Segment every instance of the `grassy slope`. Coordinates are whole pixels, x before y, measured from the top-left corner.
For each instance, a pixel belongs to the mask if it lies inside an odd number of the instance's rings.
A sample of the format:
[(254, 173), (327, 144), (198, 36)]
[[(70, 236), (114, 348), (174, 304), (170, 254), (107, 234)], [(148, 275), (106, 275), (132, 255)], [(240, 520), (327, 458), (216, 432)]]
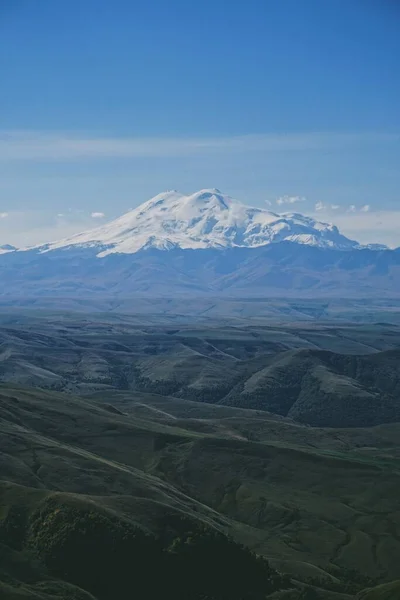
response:
[[(400, 462), (396, 445), (398, 425), (356, 431), (312, 429), (272, 415), (145, 394), (122, 392), (99, 393), (89, 400), (48, 391), (30, 390), (7, 386), (0, 392), (0, 431), (2, 438), (0, 473), (2, 479), (37, 489), (28, 493), (33, 502), (52, 491), (83, 495), (90, 501), (114, 511), (150, 530), (157, 529), (159, 520), (167, 515), (184, 514), (230, 532), (239, 540), (272, 559), (274, 565), (298, 578), (326, 581), (346, 580), (348, 569), (377, 578), (394, 578), (398, 573), (400, 520), (397, 503), (400, 486)], [(2, 486), (2, 511), (17, 502), (19, 488), (8, 484)]]
[(264, 359), (248, 378), (243, 379), (219, 402), (229, 405), (268, 410), (316, 426), (346, 427), (373, 426), (381, 423), (400, 422), (400, 404), (398, 400), (400, 389), (399, 349), (360, 356), (342, 354), (325, 351), (302, 349), (278, 353)]
[(9, 322), (0, 327), (0, 381), (84, 394), (99, 390), (122, 389), (176, 396), (187, 399), (269, 410), (313, 425), (336, 426), (372, 425), (400, 419), (398, 396), (400, 388), (400, 374), (397, 348), (400, 344), (400, 331), (397, 326), (344, 325), (294, 324), (289, 326), (237, 327), (229, 326), (209, 327), (190, 325), (173, 328), (165, 326), (138, 326), (133, 317), (111, 317), (92, 321), (84, 317), (50, 318), (48, 322), (33, 318), (21, 317), (21, 322), (9, 316)]
[(399, 581), (395, 581), (388, 584), (384, 584), (376, 587), (374, 589), (366, 590), (362, 592), (357, 596), (357, 600), (398, 600), (400, 597), (400, 579)]

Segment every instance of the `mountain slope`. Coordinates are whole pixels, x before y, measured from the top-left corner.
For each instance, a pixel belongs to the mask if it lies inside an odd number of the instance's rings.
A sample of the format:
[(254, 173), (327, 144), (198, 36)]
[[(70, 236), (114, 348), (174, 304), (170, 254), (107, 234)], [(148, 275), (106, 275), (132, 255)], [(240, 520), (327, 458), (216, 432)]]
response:
[(204, 248), (257, 247), (274, 242), (288, 241), (326, 248), (348, 249), (359, 247), (358, 243), (343, 236), (334, 225), (319, 222), (311, 218), (297, 213), (280, 215), (264, 209), (251, 207), (237, 201), (215, 189), (205, 189), (191, 195), (186, 196), (174, 191), (162, 193), (117, 219), (96, 229), (76, 235), (67, 239), (47, 244), (38, 248), (43, 252), (74, 246), (93, 247), (97, 248), (99, 258), (114, 253), (132, 254), (142, 249), (153, 248), (168, 250), (176, 247), (197, 249)]
[(17, 249), (16, 247), (9, 244), (5, 244), (0, 246), (0, 254), (3, 254), (16, 251)]
[[(358, 576), (387, 581), (397, 576), (400, 547), (397, 536), (399, 521), (397, 499), (400, 486), (397, 450), (398, 426), (354, 431), (313, 429), (262, 413), (193, 403), (146, 395), (115, 394), (112, 398), (120, 407), (111, 406), (108, 392), (87, 400), (53, 392), (0, 385), (0, 429), (3, 453), (0, 462), (0, 542), (24, 543), (25, 533), (38, 535), (43, 542), (47, 535), (63, 540), (62, 518), (68, 517), (71, 505), (110, 515), (110, 510), (126, 523), (137, 524), (156, 535), (164, 521), (173, 526), (182, 517), (230, 532), (235, 538), (270, 559), (272, 566), (303, 580), (311, 577), (325, 584), (334, 584), (339, 592), (348, 579), (348, 571), (355, 570)], [(25, 527), (26, 515), (32, 527)], [(9, 506), (26, 509), (10, 511)]]
[(340, 354), (326, 351), (302, 349), (279, 353), (264, 360), (264, 366), (254, 371), (250, 377), (236, 385), (220, 403), (245, 408), (266, 410), (314, 426), (337, 427), (349, 427), (372, 426), (383, 423), (400, 422), (400, 369), (399, 365), (400, 351), (395, 350), (362, 356)]
[[(389, 347), (398, 345), (398, 328), (331, 327), (306, 330), (301, 325), (283, 332), (271, 327), (221, 328), (129, 326), (129, 317), (102, 316), (105, 322), (78, 315), (27, 317), (9, 314), (3, 318), (9, 325), (0, 329), (0, 377), (49, 387), (69, 384), (82, 396), (4, 383), (0, 386), (0, 597), (8, 600), (35, 597), (41, 600), (78, 599), (112, 600), (129, 596), (116, 592), (111, 582), (124, 582), (131, 588), (132, 565), (138, 564), (130, 555), (128, 568), (109, 548), (122, 548), (122, 556), (129, 554), (118, 532), (147, 531), (155, 540), (185, 535), (196, 525), (230, 533), (234, 538), (269, 559), (272, 567), (293, 577), (294, 588), (273, 598), (301, 600), (305, 583), (314, 586), (318, 600), (349, 600), (360, 590), (398, 577), (399, 544), (399, 424), (341, 429), (311, 427), (265, 410), (274, 393), (271, 381), (293, 402), (285, 407), (286, 415), (299, 405), (305, 416), (347, 419), (356, 406), (358, 425), (367, 424), (366, 416), (377, 417), (393, 399), (397, 404), (400, 386), (399, 351), (377, 352), (363, 356), (347, 356), (311, 349), (315, 344), (363, 348), (372, 353), (368, 340), (385, 336)], [(234, 380), (237, 373), (250, 395), (263, 399), (263, 411), (189, 401), (186, 394), (203, 390), (203, 400), (209, 401), (220, 383), (240, 392)], [(224, 579), (228, 576), (213, 553), (208, 556)], [(205, 577), (208, 562), (194, 561), (198, 573)], [(316, 388), (302, 386), (309, 375), (320, 383)], [(170, 382), (181, 398), (166, 396)], [(105, 581), (97, 588), (99, 560)], [(283, 345), (302, 349), (278, 352)], [(144, 564), (133, 577), (148, 571)], [(218, 594), (202, 595), (219, 600)]]
[(156, 327), (132, 325), (127, 317), (116, 321), (104, 319), (88, 322), (84, 315), (76, 318), (58, 317), (37, 319), (0, 328), (0, 381), (15, 384), (76, 393), (84, 395), (99, 391), (111, 396), (114, 389), (139, 395), (158, 394), (165, 396), (267, 411), (315, 426), (361, 427), (400, 421), (400, 331), (396, 326), (354, 327), (251, 327), (247, 328), (229, 327)]

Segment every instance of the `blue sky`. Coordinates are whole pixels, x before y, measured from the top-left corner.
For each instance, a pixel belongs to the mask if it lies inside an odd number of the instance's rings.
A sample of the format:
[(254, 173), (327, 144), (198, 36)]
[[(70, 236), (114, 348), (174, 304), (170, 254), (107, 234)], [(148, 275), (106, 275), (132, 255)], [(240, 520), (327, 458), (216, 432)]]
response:
[(299, 210), (337, 223), (345, 232), (364, 241), (381, 241), (400, 246), (400, 78), (398, 65), (400, 54), (400, 6), (396, 0), (249, 0), (245, 2), (156, 0), (145, 2), (97, 0), (58, 2), (51, 0), (0, 0), (0, 243), (32, 244), (72, 233), (118, 215), (163, 190), (172, 188), (187, 192), (214, 186), (250, 204), (272, 206), (274, 210)]

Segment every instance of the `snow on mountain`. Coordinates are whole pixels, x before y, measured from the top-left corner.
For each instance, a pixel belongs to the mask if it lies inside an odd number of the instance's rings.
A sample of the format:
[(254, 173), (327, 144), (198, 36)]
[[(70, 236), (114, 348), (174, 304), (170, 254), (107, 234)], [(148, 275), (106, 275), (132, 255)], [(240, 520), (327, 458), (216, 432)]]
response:
[(3, 254), (16, 251), (18, 249), (10, 244), (0, 245), (0, 254)]
[(326, 248), (346, 249), (359, 248), (358, 243), (343, 236), (334, 225), (316, 221), (310, 217), (295, 213), (278, 214), (261, 208), (250, 207), (235, 200), (215, 189), (205, 189), (190, 195), (184, 195), (174, 191), (162, 193), (113, 221), (99, 227), (63, 240), (38, 247), (40, 252), (77, 247), (94, 247), (99, 249), (98, 257), (114, 253), (132, 254), (142, 249), (153, 248), (168, 250), (176, 247), (197, 249), (206, 248), (257, 247), (280, 241), (289, 241)]

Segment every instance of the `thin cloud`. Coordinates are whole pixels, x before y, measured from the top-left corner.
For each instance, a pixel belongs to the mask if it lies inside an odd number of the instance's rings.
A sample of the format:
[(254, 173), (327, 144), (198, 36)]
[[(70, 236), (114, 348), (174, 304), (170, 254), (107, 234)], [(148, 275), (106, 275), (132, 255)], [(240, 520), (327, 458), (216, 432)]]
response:
[[(317, 202), (314, 207), (316, 211), (321, 212), (337, 211), (342, 207), (337, 204), (326, 204), (322, 202)], [(365, 213), (371, 211), (371, 207), (368, 203), (359, 208), (354, 204), (350, 204), (345, 211), (347, 213), (355, 213), (360, 212)]]
[(289, 205), (297, 203), (304, 202), (306, 198), (299, 196), (291, 196), (285, 195), (281, 197), (279, 197), (276, 201), (276, 203), (281, 206), (282, 205)]
[(92, 218), (97, 219), (101, 219), (105, 217), (105, 213), (101, 212), (92, 212), (91, 215)]
[[(342, 233), (351, 239), (355, 239), (364, 244), (373, 243), (379, 243), (387, 245), (394, 248), (400, 246), (400, 210), (387, 210), (375, 211), (371, 209), (368, 211), (356, 210), (351, 212), (347, 211), (340, 211), (336, 212), (332, 220)], [(321, 211), (310, 214), (317, 220), (321, 218)], [(323, 213), (324, 215), (329, 213)]]
[(24, 211), (9, 211), (7, 219), (0, 217), (0, 238), (4, 241), (1, 243), (8, 243), (16, 246), (20, 248), (62, 239), (83, 231), (95, 228), (98, 224), (95, 220), (91, 218), (89, 213), (84, 214), (80, 213), (66, 211), (55, 214), (50, 211), (32, 210)]
[(8, 217), (9, 215), (9, 213), (7, 212), (0, 212), (0, 219), (4, 219)]
[(336, 204), (326, 204), (321, 201), (320, 201), (315, 204), (315, 210), (319, 212), (325, 211), (327, 212), (332, 211), (336, 211), (340, 209), (340, 205)]
[(278, 152), (331, 149), (349, 147), (360, 144), (372, 144), (396, 142), (400, 139), (398, 134), (364, 133), (310, 133), (288, 134), (266, 134), (211, 138), (129, 138), (97, 137), (67, 133), (3, 131), (0, 135), (0, 161), (64, 161), (97, 160), (109, 158), (137, 158), (178, 157), (219, 153)]

